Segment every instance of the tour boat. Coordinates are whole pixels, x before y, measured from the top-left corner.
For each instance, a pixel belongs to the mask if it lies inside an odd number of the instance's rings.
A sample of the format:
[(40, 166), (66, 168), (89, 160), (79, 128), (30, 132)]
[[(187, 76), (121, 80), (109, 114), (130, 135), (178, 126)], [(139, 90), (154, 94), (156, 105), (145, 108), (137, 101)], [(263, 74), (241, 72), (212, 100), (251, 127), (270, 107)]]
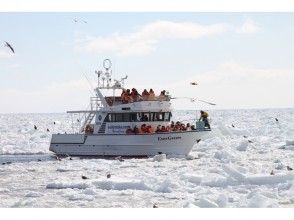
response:
[[(89, 109), (78, 111), (68, 111), (67, 113), (77, 114), (82, 117), (78, 119), (72, 125), (78, 125), (78, 132), (53, 134), (51, 139), (50, 150), (58, 155), (83, 156), (151, 156), (159, 154), (174, 155), (187, 155), (198, 141), (211, 130), (206, 128), (199, 123), (194, 129), (175, 131), (170, 130), (160, 131), (156, 131), (158, 125), (169, 127), (171, 123), (172, 112), (171, 103), (171, 97), (168, 93), (160, 96), (140, 98), (125, 103), (121, 96), (116, 94), (124, 89), (124, 82), (127, 78), (127, 76), (117, 80), (112, 80), (111, 61), (107, 59), (103, 61), (104, 71), (96, 71), (98, 78), (98, 84), (95, 90), (95, 96), (90, 98), (90, 102)], [(137, 132), (143, 124), (149, 127), (152, 132), (147, 133)], [(105, 91), (112, 94), (107, 96), (102, 93)], [(136, 130), (135, 132), (128, 132), (128, 131)]]

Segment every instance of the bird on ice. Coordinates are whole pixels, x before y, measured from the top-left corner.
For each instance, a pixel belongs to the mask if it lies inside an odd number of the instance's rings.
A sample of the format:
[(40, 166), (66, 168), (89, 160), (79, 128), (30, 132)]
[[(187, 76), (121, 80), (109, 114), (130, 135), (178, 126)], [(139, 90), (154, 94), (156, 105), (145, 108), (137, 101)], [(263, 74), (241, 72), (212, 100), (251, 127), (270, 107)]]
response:
[(192, 82), (189, 84), (194, 85), (198, 85), (198, 83), (196, 82)]
[(15, 53), (14, 49), (9, 43), (5, 41), (5, 46), (9, 48), (10, 48), (10, 50), (14, 53)]

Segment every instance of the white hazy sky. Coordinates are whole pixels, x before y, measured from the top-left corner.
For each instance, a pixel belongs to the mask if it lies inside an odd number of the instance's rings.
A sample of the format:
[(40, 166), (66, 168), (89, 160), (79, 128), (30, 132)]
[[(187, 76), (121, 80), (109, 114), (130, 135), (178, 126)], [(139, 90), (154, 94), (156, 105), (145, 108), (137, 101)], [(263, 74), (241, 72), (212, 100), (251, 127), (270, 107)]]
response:
[[(117, 78), (127, 74), (129, 76), (126, 86), (140, 88), (153, 88), (158, 92), (166, 88), (175, 97), (193, 97), (217, 103), (216, 108), (261, 108), (294, 107), (293, 89), (294, 77), (294, 28), (293, 24), (294, 13), (129, 13), (1, 13), (0, 18), (1, 37), (0, 58), (0, 113), (21, 112), (63, 112), (68, 110), (85, 108), (88, 104), (91, 88), (85, 78), (85, 74), (94, 87), (96, 81), (94, 71), (102, 68), (103, 58), (110, 58), (114, 65), (113, 72)], [(211, 108), (199, 103), (191, 103), (187, 100), (178, 100), (173, 102), (176, 109)], [(4, 46), (4, 41), (8, 41), (14, 48), (16, 53), (12, 54), (8, 48)], [(197, 81), (199, 86), (190, 86), (191, 81)], [(72, 20), (78, 18), (78, 23)]]

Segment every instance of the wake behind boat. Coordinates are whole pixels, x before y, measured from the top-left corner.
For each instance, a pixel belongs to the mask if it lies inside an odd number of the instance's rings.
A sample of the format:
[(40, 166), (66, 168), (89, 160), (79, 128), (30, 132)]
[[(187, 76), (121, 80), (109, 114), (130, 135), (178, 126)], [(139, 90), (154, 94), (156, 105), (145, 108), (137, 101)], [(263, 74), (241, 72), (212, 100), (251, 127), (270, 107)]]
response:
[[(124, 81), (128, 78), (126, 77), (116, 80), (111, 80), (111, 63), (109, 59), (105, 59), (103, 63), (105, 70), (96, 72), (98, 76), (98, 83), (95, 90), (96, 96), (90, 98), (90, 110), (68, 111), (68, 113), (83, 115), (77, 120), (80, 131), (70, 134), (53, 134), (50, 145), (50, 150), (59, 155), (86, 156), (152, 156), (161, 153), (171, 155), (188, 155), (195, 143), (210, 131), (210, 128), (205, 128), (203, 123), (197, 123), (197, 127), (193, 125), (186, 127), (179, 123), (175, 123), (171, 122), (172, 113), (171, 104), (171, 96), (163, 90), (159, 96), (155, 96), (152, 88), (148, 93), (145, 89), (141, 96), (136, 89), (132, 89), (132, 93), (124, 88)], [(102, 91), (113, 92), (111, 96), (103, 95)], [(120, 96), (116, 95), (117, 91), (122, 91)], [(73, 127), (77, 123), (73, 123)]]

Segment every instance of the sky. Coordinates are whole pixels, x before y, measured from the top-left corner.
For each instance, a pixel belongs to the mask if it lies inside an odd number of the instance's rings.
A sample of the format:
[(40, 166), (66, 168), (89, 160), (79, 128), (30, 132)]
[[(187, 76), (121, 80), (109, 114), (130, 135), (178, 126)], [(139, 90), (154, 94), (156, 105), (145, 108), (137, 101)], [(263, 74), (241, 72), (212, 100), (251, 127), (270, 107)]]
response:
[[(192, 102), (188, 99), (177, 99), (172, 102), (175, 109), (212, 109), (269, 108), (294, 108), (293, 91), (294, 73), (294, 28), (293, 24), (294, 13), (167, 13), (109, 13), (105, 12), (95, 13), (8, 13), (0, 12), (1, 39), (0, 56), (0, 113), (37, 112), (64, 112), (68, 110), (78, 110), (86, 108), (96, 82), (95, 70), (102, 69), (102, 63), (105, 58), (111, 59), (113, 64), (113, 78), (120, 78), (127, 75), (126, 87), (140, 90), (152, 88), (158, 93), (163, 89), (168, 90), (173, 97), (191, 97), (216, 103), (216, 107), (197, 102)], [(6, 40), (15, 48), (15, 54), (3, 45)], [(192, 86), (189, 82), (197, 82), (198, 86)]]

